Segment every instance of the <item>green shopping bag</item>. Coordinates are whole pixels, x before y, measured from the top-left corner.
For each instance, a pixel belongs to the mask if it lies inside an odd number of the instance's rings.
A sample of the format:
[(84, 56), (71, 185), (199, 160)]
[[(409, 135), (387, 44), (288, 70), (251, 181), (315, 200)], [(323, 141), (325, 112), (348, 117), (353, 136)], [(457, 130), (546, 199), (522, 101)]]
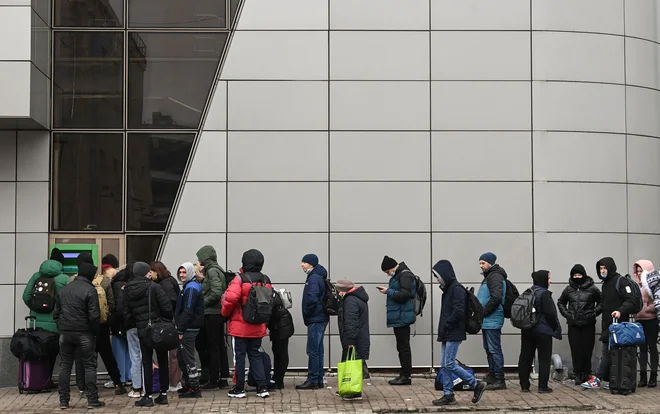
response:
[(363, 383), (362, 360), (356, 359), (356, 352), (354, 347), (349, 347), (346, 362), (338, 363), (337, 367), (338, 371), (338, 383), (339, 395), (342, 396), (361, 394), (363, 387)]

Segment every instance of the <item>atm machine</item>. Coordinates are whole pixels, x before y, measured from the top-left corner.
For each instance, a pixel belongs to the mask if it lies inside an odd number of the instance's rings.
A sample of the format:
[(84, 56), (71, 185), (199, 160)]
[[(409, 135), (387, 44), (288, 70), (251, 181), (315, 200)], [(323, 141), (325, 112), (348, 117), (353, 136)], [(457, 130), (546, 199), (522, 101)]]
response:
[(85, 252), (89, 253), (92, 257), (95, 265), (98, 266), (99, 262), (99, 249), (97, 244), (50, 244), (49, 256), (53, 249), (58, 248), (62, 253), (65, 260), (63, 266), (63, 273), (70, 275), (77, 274), (78, 270), (77, 263), (77, 258), (81, 253)]

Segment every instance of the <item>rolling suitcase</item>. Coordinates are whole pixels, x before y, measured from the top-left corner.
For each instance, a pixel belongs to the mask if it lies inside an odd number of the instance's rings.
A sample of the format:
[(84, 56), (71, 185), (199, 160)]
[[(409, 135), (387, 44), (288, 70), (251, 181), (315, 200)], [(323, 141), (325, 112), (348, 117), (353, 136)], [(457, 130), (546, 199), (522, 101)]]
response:
[[(23, 360), (19, 360), (18, 379), (18, 385), (19, 393), (34, 393), (48, 390), (52, 386), (51, 375), (52, 375), (50, 361), (46, 360), (35, 360), (29, 361)], [(33, 327), (36, 322), (36, 318), (32, 317), (26, 317), (26, 330), (34, 329), (30, 327), (31, 320)]]
[(610, 393), (617, 394), (627, 395), (636, 391), (637, 371), (637, 347), (631, 346), (626, 347), (611, 347), (611, 354), (610, 381)]

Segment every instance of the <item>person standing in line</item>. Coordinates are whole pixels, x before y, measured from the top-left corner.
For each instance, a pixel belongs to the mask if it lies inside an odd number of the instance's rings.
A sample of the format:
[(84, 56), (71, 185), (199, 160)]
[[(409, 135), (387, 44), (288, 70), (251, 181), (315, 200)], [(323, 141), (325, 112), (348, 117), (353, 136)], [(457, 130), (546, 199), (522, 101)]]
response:
[(434, 406), (456, 405), (454, 393), (454, 376), (458, 377), (474, 391), (472, 402), (476, 404), (480, 401), (486, 388), (486, 384), (476, 379), (474, 375), (468, 372), (455, 362), (461, 342), (467, 340), (466, 327), (468, 298), (466, 289), (457, 280), (452, 264), (447, 260), (440, 260), (433, 266), (432, 271), (442, 291), (442, 304), (438, 327), (438, 334), (437, 341), (442, 343), (443, 397), (432, 402)]
[(535, 296), (535, 308), (537, 312), (537, 324), (531, 329), (521, 330), (521, 346), (518, 367), (520, 385), (523, 392), (530, 392), (530, 376), (535, 354), (537, 351), (539, 367), (538, 393), (553, 393), (553, 389), (548, 386), (549, 381), (552, 350), (552, 343), (553, 337), (562, 340), (561, 329), (555, 304), (552, 298), (552, 293), (548, 290), (552, 281), (548, 270), (540, 270), (532, 273), (533, 284), (531, 288)]
[(273, 305), (272, 316), (268, 326), (273, 354), (273, 379), (277, 389), (284, 389), (284, 379), (289, 363), (289, 353), (288, 349), (289, 343), (289, 339), (295, 334), (295, 329), (292, 315), (284, 305), (282, 297), (279, 292), (274, 292), (273, 297)]
[[(124, 322), (122, 308), (123, 304), (122, 297), (123, 293), (122, 288), (126, 285), (129, 276), (128, 269), (124, 268), (119, 271), (112, 279), (111, 286), (115, 300), (115, 309), (110, 326), (112, 351), (119, 369), (121, 382), (128, 386), (132, 386), (132, 367), (127, 338), (127, 330)], [(141, 386), (141, 380), (136, 383)]]
[(135, 279), (133, 269), (136, 262), (129, 262), (125, 268), (126, 275), (125, 282), (120, 285), (120, 294), (116, 296), (116, 302), (117, 312), (121, 314), (123, 329), (125, 329), (128, 348), (128, 352), (131, 363), (132, 390), (128, 392), (128, 397), (133, 398), (139, 398), (145, 395), (142, 389), (143, 384), (142, 365), (142, 357), (139, 337), (135, 319), (131, 316), (126, 297), (126, 286)]
[(575, 385), (579, 385), (590, 378), (592, 370), (591, 363), (595, 341), (596, 324), (597, 318), (602, 313), (601, 293), (592, 278), (588, 276), (584, 267), (580, 264), (575, 264), (570, 271), (569, 284), (563, 291), (557, 303), (560, 312), (566, 319), (568, 326), (568, 338), (571, 351), (575, 381)]
[[(649, 273), (654, 271), (654, 266), (652, 262), (648, 260), (638, 260), (633, 266), (633, 272), (634, 280), (639, 284), (642, 295), (643, 303), (643, 307), (641, 311), (635, 315), (635, 320), (641, 324), (645, 333), (646, 344), (639, 347), (640, 379), (638, 387), (646, 387), (653, 388), (657, 387), (657, 374), (659, 359), (657, 344), (658, 336), (658, 332), (657, 313), (654, 304), (652, 291), (643, 285), (643, 272)], [(651, 373), (650, 378), (647, 376), (649, 357), (650, 355), (650, 361)]]
[(308, 357), (308, 371), (307, 378), (303, 384), (296, 385), (296, 389), (303, 390), (324, 389), (324, 336), (329, 320), (325, 307), (325, 303), (327, 271), (319, 262), (318, 256), (314, 254), (306, 254), (301, 261), (301, 267), (307, 276), (302, 299), (302, 313), (304, 322), (307, 327), (307, 343), (306, 350)]
[(386, 305), (387, 313), (387, 327), (392, 328), (395, 335), (397, 348), (401, 369), (399, 376), (389, 381), (390, 385), (396, 386), (411, 385), (412, 381), (412, 354), (410, 344), (410, 326), (416, 322), (416, 316), (413, 302), (416, 292), (416, 277), (404, 262), (399, 263), (394, 259), (385, 255), (381, 265), (381, 270), (390, 277), (388, 287), (381, 286), (377, 287), (380, 293), (387, 295)]
[(501, 344), (501, 336), (504, 323), (504, 303), (506, 292), (506, 283), (507, 275), (505, 271), (500, 265), (496, 263), (497, 257), (492, 251), (480, 255), (479, 264), (484, 278), (476, 296), (484, 307), (484, 317), (482, 327), (483, 346), (487, 356), (489, 370), (484, 380), (488, 385), (487, 389), (492, 391), (506, 389), (506, 385), (504, 373), (504, 359)]

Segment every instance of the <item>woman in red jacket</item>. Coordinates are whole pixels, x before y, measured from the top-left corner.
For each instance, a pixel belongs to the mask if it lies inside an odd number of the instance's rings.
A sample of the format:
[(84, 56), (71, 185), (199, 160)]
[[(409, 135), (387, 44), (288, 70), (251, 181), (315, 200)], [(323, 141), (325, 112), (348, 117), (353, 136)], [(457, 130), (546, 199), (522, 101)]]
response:
[(271, 280), (261, 272), (264, 262), (264, 255), (254, 248), (245, 252), (242, 257), (242, 269), (240, 274), (233, 278), (225, 293), (222, 303), (222, 315), (229, 318), (228, 333), (232, 337), (235, 360), (235, 385), (227, 395), (232, 398), (246, 398), (244, 385), (245, 381), (245, 357), (247, 353), (250, 363), (250, 370), (258, 384), (257, 395), (262, 398), (268, 398), (268, 383), (260, 352), (263, 337), (267, 335), (266, 323), (254, 324), (246, 322), (243, 317), (243, 307), (247, 301), (252, 285), (262, 285), (272, 290)]

